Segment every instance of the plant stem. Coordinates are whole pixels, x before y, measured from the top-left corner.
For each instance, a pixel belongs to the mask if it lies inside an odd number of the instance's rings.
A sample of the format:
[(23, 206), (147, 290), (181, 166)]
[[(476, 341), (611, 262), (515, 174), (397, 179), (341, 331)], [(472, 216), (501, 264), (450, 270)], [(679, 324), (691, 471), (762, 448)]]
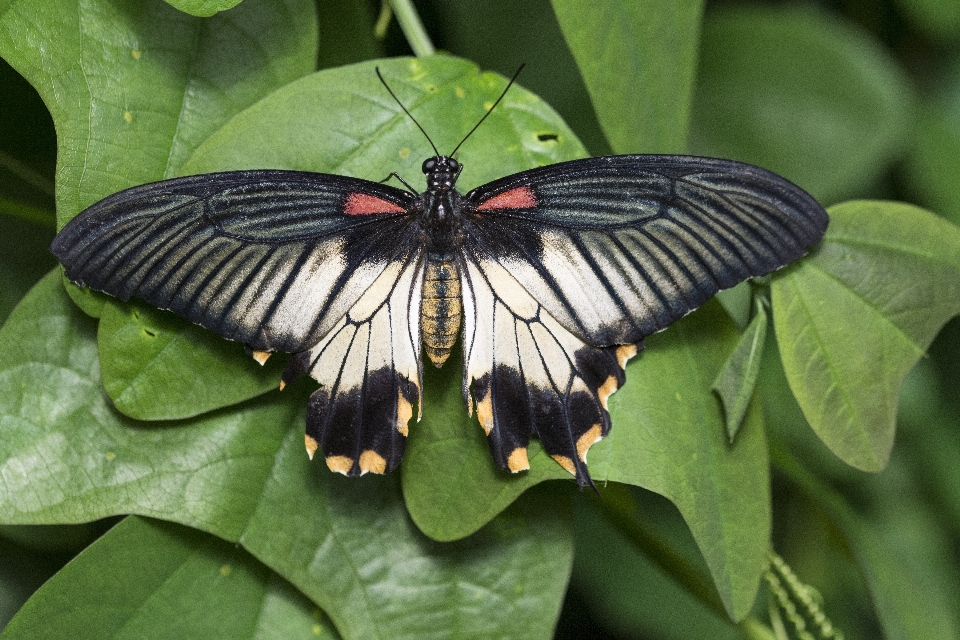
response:
[(402, 30), (415, 55), (421, 57), (433, 55), (436, 51), (427, 33), (411, 0), (390, 0), (391, 7)]
[(55, 215), (51, 211), (12, 201), (4, 198), (0, 198), (0, 211), (4, 214), (19, 218), (50, 229), (56, 229)]
[(36, 188), (43, 193), (50, 196), (54, 196), (55, 192), (53, 183), (44, 176), (17, 159), (0, 150), (0, 167), (7, 169), (24, 181)]

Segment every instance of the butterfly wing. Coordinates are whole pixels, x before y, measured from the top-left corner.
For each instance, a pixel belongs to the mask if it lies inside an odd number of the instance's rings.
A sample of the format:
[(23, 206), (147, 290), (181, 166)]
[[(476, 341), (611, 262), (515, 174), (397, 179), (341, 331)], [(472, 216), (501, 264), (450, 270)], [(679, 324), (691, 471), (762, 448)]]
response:
[(400, 241), (414, 196), (393, 187), (346, 177), (294, 171), (240, 171), (184, 177), (135, 187), (110, 196), (80, 213), (58, 234), (51, 247), (71, 280), (125, 300), (135, 295), (162, 309), (168, 309), (229, 339), (240, 341), (259, 351), (301, 352), (322, 339), (392, 261), (408, 259), (416, 247)]
[(350, 476), (389, 472), (399, 464), (403, 454), (414, 402), (421, 408), (422, 374), (420, 352), (420, 306), (424, 264), (422, 251), (415, 251), (402, 260), (391, 262), (350, 309), (319, 342), (306, 351), (293, 355), (282, 376), (285, 382), (307, 372), (322, 385), (309, 399), (305, 444), (311, 457), (320, 447), (330, 469)]
[(464, 251), (460, 268), (464, 308), (464, 396), (471, 411), (475, 404), (479, 421), (486, 433), (494, 460), (502, 468), (515, 472), (529, 468), (527, 446), (532, 435), (537, 435), (547, 453), (577, 479), (581, 486), (592, 483), (586, 465), (587, 450), (609, 432), (610, 424), (606, 400), (624, 381), (623, 369), (628, 359), (638, 351), (635, 345), (596, 348), (586, 344), (556, 321), (512, 276), (498, 261), (480, 252)]
[(799, 258), (821, 239), (828, 223), (827, 213), (810, 195), (783, 178), (761, 168), (733, 161), (685, 156), (612, 156), (559, 163), (509, 176), (476, 189), (465, 196), (475, 210), (464, 227), (471, 248), (495, 257), (514, 278), (566, 328), (590, 345), (634, 344), (697, 308), (718, 291), (752, 277), (764, 275)]

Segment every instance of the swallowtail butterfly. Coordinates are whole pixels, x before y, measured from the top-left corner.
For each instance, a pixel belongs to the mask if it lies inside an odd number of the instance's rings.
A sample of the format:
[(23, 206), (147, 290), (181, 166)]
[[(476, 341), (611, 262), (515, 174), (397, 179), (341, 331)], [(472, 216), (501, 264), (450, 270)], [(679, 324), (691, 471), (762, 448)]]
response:
[(501, 178), (462, 195), (454, 188), (462, 165), (434, 149), (435, 155), (422, 164), (428, 187), (423, 193), (345, 176), (282, 170), (248, 170), (190, 176), (142, 185), (114, 194), (81, 212), (58, 234), (51, 247), (71, 281), (126, 300), (135, 296), (247, 346), (261, 362), (273, 351), (293, 353), (283, 373), (281, 386), (306, 373), (322, 384), (309, 399), (305, 441), (310, 456), (320, 449), (330, 469), (351, 476), (392, 471), (401, 461), (413, 412), (421, 416), (422, 347), (434, 365), (441, 367), (459, 337), (463, 351), (463, 392), (469, 414), (476, 412), (496, 464), (515, 473), (528, 468), (527, 445), (534, 434), (547, 452), (583, 486), (591, 483), (586, 464), (587, 450), (610, 431), (607, 398), (624, 383), (624, 364), (641, 349), (643, 339), (694, 310), (721, 289), (769, 273), (803, 256), (825, 233), (828, 215), (808, 193), (772, 172), (735, 161), (688, 156), (630, 155), (590, 158), (544, 166)]

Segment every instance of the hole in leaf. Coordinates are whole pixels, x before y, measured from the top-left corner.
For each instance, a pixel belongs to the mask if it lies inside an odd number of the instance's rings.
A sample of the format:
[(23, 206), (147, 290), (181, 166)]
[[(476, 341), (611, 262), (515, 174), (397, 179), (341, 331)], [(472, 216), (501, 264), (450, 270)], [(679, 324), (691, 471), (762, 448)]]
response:
[(143, 329), (143, 333), (147, 336), (152, 338), (156, 337), (156, 333), (148, 329)]
[(542, 142), (551, 141), (557, 141), (559, 137), (557, 134), (551, 133), (542, 133), (537, 135), (538, 140)]

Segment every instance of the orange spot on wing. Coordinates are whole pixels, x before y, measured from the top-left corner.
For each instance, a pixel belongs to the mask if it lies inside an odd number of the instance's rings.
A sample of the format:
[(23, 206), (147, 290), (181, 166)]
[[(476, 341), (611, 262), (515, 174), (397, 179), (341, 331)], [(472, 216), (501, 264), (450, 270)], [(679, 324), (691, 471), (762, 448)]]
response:
[(404, 213), (405, 209), (393, 203), (377, 197), (357, 192), (354, 192), (349, 194), (344, 205), (344, 213), (347, 215), (367, 215), (400, 213)]
[(537, 206), (536, 198), (532, 190), (529, 186), (515, 188), (497, 195), (489, 199), (477, 206), (477, 210), (481, 211), (503, 209), (517, 209), (532, 208)]
[(514, 473), (525, 470), (529, 470), (530, 466), (528, 460), (527, 451), (525, 447), (518, 447), (513, 450), (508, 457), (507, 463), (510, 471)]

